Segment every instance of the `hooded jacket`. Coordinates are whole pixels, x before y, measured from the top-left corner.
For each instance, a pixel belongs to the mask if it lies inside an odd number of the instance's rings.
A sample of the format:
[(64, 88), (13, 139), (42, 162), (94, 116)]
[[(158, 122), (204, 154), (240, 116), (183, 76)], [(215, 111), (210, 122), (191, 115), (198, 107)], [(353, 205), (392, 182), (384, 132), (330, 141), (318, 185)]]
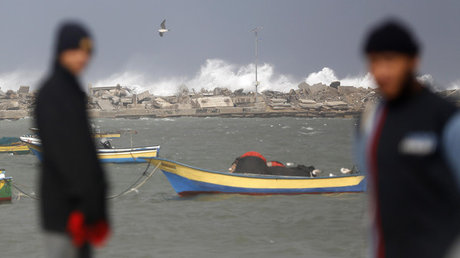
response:
[(53, 71), (40, 88), (36, 102), (35, 113), (36, 123), (42, 143), (43, 153), (43, 159), (40, 176), (40, 193), (41, 197), (40, 206), (42, 225), (45, 230), (59, 232), (65, 232), (69, 217), (72, 212), (77, 211), (82, 212), (86, 224), (90, 225), (102, 221), (107, 221), (106, 202), (107, 185), (104, 173), (97, 156), (86, 109), (87, 101), (86, 95), (81, 89), (76, 77), (56, 62)]
[(456, 107), (423, 87), (420, 91), (405, 95), (396, 101), (380, 103), (375, 109), (363, 115), (356, 143), (356, 155), (360, 170), (368, 173), (371, 189), (373, 220), (372, 241), (375, 257), (407, 257), (434, 258), (446, 256), (460, 232), (460, 162), (458, 156), (460, 149), (460, 116)]

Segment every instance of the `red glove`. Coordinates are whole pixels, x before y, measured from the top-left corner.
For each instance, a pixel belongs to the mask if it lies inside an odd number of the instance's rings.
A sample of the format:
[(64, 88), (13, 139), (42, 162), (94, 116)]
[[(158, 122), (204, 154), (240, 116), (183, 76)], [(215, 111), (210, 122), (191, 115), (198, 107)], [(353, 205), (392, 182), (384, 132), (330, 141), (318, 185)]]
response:
[(67, 229), (71, 236), (73, 245), (77, 247), (82, 247), (83, 245), (86, 241), (86, 229), (84, 223), (84, 214), (79, 211), (75, 211), (70, 214), (70, 215), (68, 220)]
[(92, 244), (97, 247), (103, 246), (109, 235), (110, 230), (107, 222), (105, 221), (101, 221), (91, 226), (90, 225), (88, 232), (88, 241)]
[(108, 237), (110, 231), (107, 222), (103, 221), (94, 224), (89, 226), (85, 225), (84, 220), (84, 216), (82, 212), (78, 211), (73, 211), (70, 215), (68, 220), (67, 229), (72, 239), (73, 245), (77, 247), (82, 247), (85, 242), (88, 242), (95, 246), (102, 246), (105, 242)]

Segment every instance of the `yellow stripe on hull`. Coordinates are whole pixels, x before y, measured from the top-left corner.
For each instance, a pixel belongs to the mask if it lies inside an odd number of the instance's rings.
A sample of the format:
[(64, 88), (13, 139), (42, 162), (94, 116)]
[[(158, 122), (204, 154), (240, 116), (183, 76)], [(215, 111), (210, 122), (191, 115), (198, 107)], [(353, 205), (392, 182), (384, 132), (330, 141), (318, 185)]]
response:
[(98, 153), (98, 157), (101, 159), (125, 159), (132, 158), (151, 157), (157, 157), (157, 153), (159, 153), (155, 150), (151, 150), (153, 151), (146, 151), (130, 153)]
[(192, 180), (212, 184), (234, 187), (260, 189), (278, 189), (323, 188), (329, 188), (353, 186), (358, 185), (364, 178), (364, 176), (350, 176), (342, 177), (320, 178), (296, 178), (292, 177), (288, 178), (274, 177), (270, 177), (264, 178), (264, 176), (258, 175), (247, 175), (224, 173), (209, 172), (182, 165), (177, 163), (163, 160), (153, 159), (149, 161), (155, 166), (161, 162), (160, 169), (167, 172)]
[[(129, 160), (133, 160), (136, 162), (141, 162), (139, 161), (145, 162), (143, 158), (153, 158), (158, 156), (158, 149), (153, 149), (149, 150), (134, 150), (130, 152), (129, 150), (125, 151), (115, 152), (103, 152), (101, 151), (97, 153), (99, 159), (104, 162), (117, 162)], [(40, 158), (41, 151), (41, 147), (33, 144), (27, 144), (31, 150), (35, 151), (35, 154)]]
[(119, 133), (95, 133), (94, 136), (96, 138), (120, 138), (121, 136), (121, 134)]
[(18, 145), (16, 146), (0, 146), (0, 152), (16, 152), (29, 151), (29, 148), (25, 145)]

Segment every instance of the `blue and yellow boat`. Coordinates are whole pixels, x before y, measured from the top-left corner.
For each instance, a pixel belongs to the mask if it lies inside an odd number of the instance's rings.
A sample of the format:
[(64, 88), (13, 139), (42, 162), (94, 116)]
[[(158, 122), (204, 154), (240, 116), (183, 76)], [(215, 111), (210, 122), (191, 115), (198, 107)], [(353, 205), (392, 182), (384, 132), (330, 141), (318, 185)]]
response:
[[(160, 150), (160, 146), (150, 146), (146, 147), (125, 148), (103, 149), (97, 149), (98, 156), (101, 162), (106, 163), (141, 163), (148, 162), (143, 158), (153, 158), (158, 156)], [(32, 152), (40, 161), (42, 160), (41, 141), (38, 139), (33, 137), (23, 136), (21, 139), (29, 148)]]
[(28, 154), (30, 151), (28, 147), (22, 142), (21, 142), (19, 138), (15, 137), (4, 137), (0, 138), (0, 153), (4, 153), (23, 154)]
[(244, 174), (211, 171), (202, 169), (161, 158), (152, 158), (148, 159), (151, 164), (160, 168), (166, 176), (172, 186), (177, 193), (182, 196), (204, 193), (228, 193), (258, 195), (285, 194), (306, 194), (329, 193), (354, 192), (363, 192), (366, 188), (366, 178), (362, 175), (354, 175), (327, 177), (313, 177), (278, 176), (270, 175)]

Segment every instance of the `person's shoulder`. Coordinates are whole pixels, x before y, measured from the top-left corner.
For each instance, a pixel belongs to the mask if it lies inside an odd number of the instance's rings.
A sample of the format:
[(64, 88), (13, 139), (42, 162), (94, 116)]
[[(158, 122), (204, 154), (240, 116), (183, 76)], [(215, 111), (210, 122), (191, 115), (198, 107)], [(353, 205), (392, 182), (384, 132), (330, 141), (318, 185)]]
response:
[(436, 93), (431, 89), (424, 87), (423, 90), (424, 102), (425, 100), (426, 104), (432, 108), (435, 108), (442, 112), (448, 111), (453, 112), (457, 111), (457, 108), (453, 103), (442, 97), (437, 93)]
[(56, 76), (50, 75), (45, 78), (39, 86), (36, 99), (36, 103), (37, 107), (44, 106), (51, 106), (58, 105), (62, 104), (63, 98), (65, 98), (65, 93), (61, 86), (62, 84)]
[(425, 110), (427, 114), (431, 114), (431, 117), (434, 117), (435, 121), (437, 121), (442, 125), (440, 126), (444, 126), (458, 113), (459, 109), (453, 103), (442, 97), (437, 93), (434, 92), (430, 89), (424, 87), (424, 91), (422, 100), (424, 101), (423, 105), (425, 106)]
[(39, 100), (47, 98), (51, 96), (52, 96), (55, 91), (54, 87), (53, 86), (54, 83), (52, 82), (54, 81), (53, 77), (48, 77), (44, 80), (43, 80), (38, 89), (37, 96), (37, 100)]

